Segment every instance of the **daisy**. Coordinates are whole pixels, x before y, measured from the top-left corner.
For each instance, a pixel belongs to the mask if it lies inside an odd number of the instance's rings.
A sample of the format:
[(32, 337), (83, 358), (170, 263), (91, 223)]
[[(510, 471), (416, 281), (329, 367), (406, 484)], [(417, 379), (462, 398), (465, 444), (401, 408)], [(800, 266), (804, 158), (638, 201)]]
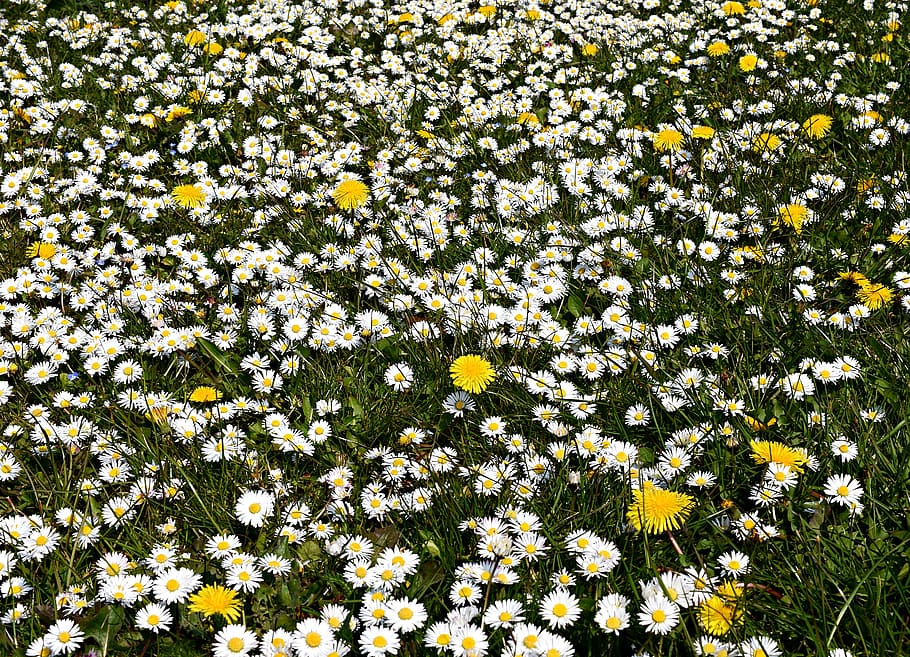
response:
[(184, 602), (192, 592), (196, 590), (201, 583), (202, 577), (189, 568), (170, 568), (161, 573), (155, 580), (153, 591), (156, 598), (163, 603)]
[(514, 652), (518, 654), (528, 651), (535, 654), (540, 645), (541, 639), (547, 632), (533, 624), (525, 623), (520, 623), (513, 628), (512, 635), (512, 640), (516, 648)]
[[(261, 639), (261, 653), (262, 657), (291, 657), (295, 654), (292, 648), (293, 635), (286, 630), (280, 628), (264, 632)], [(333, 644), (327, 655), (331, 655), (331, 649), (335, 649)]]
[(620, 594), (608, 594), (598, 602), (597, 609), (595, 616), (595, 623), (607, 633), (617, 634), (622, 630), (628, 627), (630, 623), (630, 615), (627, 610), (629, 602), (628, 598)]
[(235, 504), (235, 515), (242, 524), (253, 527), (261, 527), (266, 523), (274, 508), (274, 496), (270, 493), (263, 491), (247, 491), (242, 494)]
[(782, 391), (792, 399), (800, 400), (815, 394), (815, 384), (810, 376), (801, 372), (797, 372), (793, 374), (789, 374), (780, 380), (780, 386)]
[(488, 642), (486, 633), (481, 629), (471, 624), (467, 624), (460, 627), (454, 632), (450, 648), (457, 657), (480, 657), (485, 654), (488, 647)]
[(245, 626), (236, 624), (230, 624), (219, 631), (214, 638), (213, 651), (214, 657), (245, 657), (255, 650), (258, 644), (258, 640), (255, 634), (247, 630)]
[(168, 631), (173, 618), (170, 612), (166, 606), (156, 603), (151, 603), (140, 610), (136, 615), (136, 625), (141, 629), (145, 629), (153, 632), (156, 634), (162, 631)]
[(394, 631), (404, 633), (409, 633), (423, 626), (428, 617), (424, 607), (421, 603), (411, 601), (406, 598), (397, 600), (390, 600), (387, 604), (387, 620)]
[(50, 649), (52, 655), (69, 654), (78, 648), (84, 640), (85, 636), (79, 626), (73, 621), (69, 619), (61, 619), (52, 625), (48, 630), (44, 637), (44, 642)]
[(477, 586), (473, 583), (465, 580), (457, 580), (451, 584), (449, 598), (454, 604), (459, 605), (473, 604), (481, 598), (482, 592), (481, 588)]
[(721, 555), (718, 559), (718, 563), (724, 571), (733, 576), (743, 575), (750, 571), (750, 561), (748, 556), (738, 551), (731, 551)]
[(496, 437), (505, 433), (506, 428), (506, 424), (500, 416), (489, 416), (482, 421), (479, 427), (481, 434), (487, 437)]
[(247, 564), (242, 563), (231, 565), (228, 569), (225, 582), (232, 588), (236, 590), (241, 590), (247, 593), (251, 593), (257, 589), (263, 580), (261, 571), (252, 564)]
[(364, 654), (370, 657), (378, 657), (388, 654), (397, 654), (401, 644), (398, 635), (391, 629), (378, 625), (373, 625), (365, 629), (361, 634), (359, 640), (359, 644)]
[(572, 657), (576, 654), (573, 644), (566, 639), (554, 633), (547, 632), (541, 635), (541, 639), (538, 648), (539, 654), (548, 657)]
[(456, 417), (462, 417), (463, 414), (471, 412), (476, 409), (475, 403), (468, 393), (461, 391), (457, 391), (448, 395), (443, 402), (443, 410), (447, 413)]
[(625, 416), (625, 424), (628, 426), (646, 426), (650, 421), (650, 410), (642, 404), (635, 404), (627, 409)]
[(328, 654), (334, 635), (333, 628), (325, 621), (321, 619), (309, 618), (298, 622), (294, 632), (292, 646), (300, 657), (324, 657)]
[(513, 624), (525, 621), (523, 605), (519, 601), (511, 599), (505, 599), (493, 603), (488, 607), (483, 616), (484, 625), (488, 624), (495, 628), (510, 628)]
[(854, 460), (858, 454), (858, 449), (856, 443), (849, 441), (844, 437), (840, 437), (832, 442), (831, 449), (833, 454), (843, 462), (846, 462)]
[(441, 654), (448, 650), (451, 650), (452, 642), (452, 629), (448, 622), (436, 622), (428, 628), (424, 636), (424, 646), (430, 648), (434, 648)]
[(548, 623), (552, 627), (560, 628), (572, 625), (579, 618), (581, 611), (578, 599), (568, 591), (557, 589), (544, 597), (540, 604), (539, 609), (541, 615)]
[(780, 657), (782, 652), (777, 642), (772, 638), (765, 636), (752, 637), (738, 646), (739, 654), (743, 657)]
[(827, 480), (824, 490), (824, 492), (830, 502), (849, 507), (859, 503), (864, 491), (861, 483), (849, 475), (843, 474), (831, 475)]
[(394, 390), (399, 392), (408, 390), (414, 384), (414, 374), (412, 369), (405, 363), (397, 363), (388, 367), (384, 374), (385, 381)]
[(266, 571), (276, 577), (287, 575), (291, 569), (291, 562), (283, 557), (273, 553), (268, 553), (260, 558), (259, 563)]
[(240, 539), (234, 535), (224, 534), (212, 536), (206, 544), (206, 553), (210, 556), (216, 559), (221, 559), (232, 555), (241, 545)]
[(679, 623), (679, 607), (662, 596), (655, 596), (644, 600), (638, 615), (639, 623), (644, 626), (648, 633), (667, 634)]

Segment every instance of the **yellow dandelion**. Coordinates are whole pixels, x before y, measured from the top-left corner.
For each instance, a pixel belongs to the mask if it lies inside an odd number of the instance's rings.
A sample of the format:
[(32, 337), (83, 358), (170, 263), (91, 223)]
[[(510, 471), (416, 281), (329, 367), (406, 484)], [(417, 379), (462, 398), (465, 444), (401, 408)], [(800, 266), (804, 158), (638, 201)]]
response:
[(706, 140), (711, 139), (715, 135), (715, 131), (712, 127), (708, 126), (699, 125), (694, 127), (691, 132), (691, 137), (695, 139), (701, 139)]
[(730, 16), (741, 15), (745, 14), (745, 7), (741, 3), (734, 0), (723, 3), (721, 8), (725, 15), (729, 17)]
[(753, 139), (753, 150), (757, 152), (771, 152), (779, 148), (782, 142), (780, 138), (773, 133), (764, 132)]
[(842, 280), (851, 282), (861, 287), (870, 283), (867, 277), (862, 273), (854, 271), (847, 271), (843, 272), (839, 272), (838, 277)]
[(172, 195), (177, 204), (182, 207), (190, 209), (200, 207), (206, 202), (206, 196), (200, 188), (192, 184), (178, 186), (172, 191)]
[(150, 128), (156, 128), (159, 122), (158, 118), (155, 114), (151, 113), (144, 113), (140, 118), (140, 124), (144, 126)]
[(749, 72), (754, 71), (758, 63), (758, 58), (754, 53), (749, 53), (740, 57), (738, 64), (740, 70), (744, 72)]
[(539, 125), (540, 121), (536, 114), (529, 112), (522, 112), (517, 118), (517, 123), (521, 125), (528, 124)]
[(751, 430), (755, 432), (766, 430), (777, 424), (777, 418), (773, 417), (766, 422), (762, 422), (755, 418), (749, 415), (745, 415), (744, 420)]
[(640, 490), (632, 490), (633, 500), (627, 513), (627, 520), (638, 531), (644, 529), (649, 533), (654, 534), (679, 528), (695, 506), (695, 501), (693, 497), (686, 494), (657, 488), (651, 484)]
[(149, 420), (159, 427), (164, 427), (168, 425), (167, 419), (170, 412), (168, 408), (164, 407), (154, 407), (144, 416)]
[(57, 248), (55, 244), (47, 242), (35, 241), (26, 249), (26, 256), (30, 258), (37, 258), (48, 259), (54, 256), (57, 252)]
[(172, 122), (179, 119), (183, 118), (192, 114), (192, 110), (185, 106), (176, 106), (169, 110), (165, 118), (165, 122)]
[(735, 582), (724, 582), (711, 597), (699, 606), (699, 622), (702, 628), (708, 633), (715, 636), (721, 636), (725, 635), (742, 622), (744, 612), (742, 599), (744, 589), (741, 583)]
[(857, 293), (857, 299), (871, 310), (876, 310), (881, 307), (891, 303), (894, 297), (893, 291), (889, 288), (881, 284), (871, 283), (868, 282), (861, 285)]
[(449, 370), (453, 383), (456, 387), (471, 393), (481, 393), (495, 378), (495, 370), (489, 361), (478, 355), (466, 355), (458, 358), (452, 363)]
[(907, 246), (910, 242), (910, 236), (903, 234), (893, 233), (888, 236), (888, 241), (898, 246)]
[(531, 21), (535, 21), (540, 20), (541, 16), (541, 12), (536, 9), (531, 9), (526, 11), (526, 18)]
[(596, 55), (599, 51), (598, 45), (591, 43), (587, 43), (582, 46), (581, 53), (585, 56), (592, 56)]
[(184, 44), (190, 47), (198, 46), (204, 44), (207, 40), (206, 36), (203, 32), (194, 29), (187, 33), (184, 38)]
[(207, 618), (216, 615), (220, 615), (230, 623), (235, 623), (241, 616), (241, 604), (236, 591), (216, 584), (204, 586), (196, 593), (188, 598), (190, 611), (202, 613)]
[(875, 185), (875, 181), (874, 177), (869, 177), (861, 179), (857, 182), (856, 186), (856, 190), (859, 195), (863, 194), (872, 189)]
[(752, 452), (752, 459), (757, 463), (773, 463), (787, 466), (797, 472), (802, 472), (802, 466), (808, 462), (808, 454), (806, 450), (801, 448), (793, 448), (776, 441), (753, 441), (749, 442)]
[(808, 210), (804, 205), (797, 203), (792, 203), (779, 208), (778, 213), (777, 225), (782, 224), (789, 226), (799, 235), (801, 232), (803, 224), (809, 216)]
[(332, 193), (332, 197), (339, 208), (347, 210), (350, 209), (355, 209), (365, 204), (369, 197), (369, 188), (362, 182), (358, 180), (346, 180), (338, 185)]
[(725, 41), (715, 41), (708, 45), (707, 52), (710, 57), (720, 57), (729, 53), (730, 51), (730, 47)]
[(203, 48), (203, 52), (208, 55), (212, 56), (216, 56), (220, 54), (224, 49), (221, 45), (217, 43), (212, 42), (206, 44)]
[(833, 124), (833, 118), (824, 114), (815, 114), (810, 117), (802, 124), (802, 128), (808, 136), (814, 139), (820, 139), (826, 136), (830, 130)]
[(194, 389), (190, 396), (190, 401), (198, 403), (204, 403), (216, 401), (222, 398), (222, 393), (213, 387), (207, 386), (199, 386)]
[(490, 18), (495, 15), (496, 11), (496, 7), (492, 5), (484, 5), (479, 7), (477, 11), (486, 18)]
[(13, 107), (13, 114), (19, 119), (23, 122), (30, 125), (32, 122), (32, 118), (20, 107)]
[(448, 13), (437, 19), (437, 24), (441, 26), (453, 20), (456, 20), (456, 17), (452, 13)]
[(655, 150), (659, 152), (664, 152), (668, 151), (673, 152), (680, 150), (684, 143), (686, 137), (679, 131), (671, 128), (661, 130), (652, 138)]
[(886, 63), (890, 62), (890, 56), (884, 52), (872, 54), (870, 58), (873, 62), (878, 63)]

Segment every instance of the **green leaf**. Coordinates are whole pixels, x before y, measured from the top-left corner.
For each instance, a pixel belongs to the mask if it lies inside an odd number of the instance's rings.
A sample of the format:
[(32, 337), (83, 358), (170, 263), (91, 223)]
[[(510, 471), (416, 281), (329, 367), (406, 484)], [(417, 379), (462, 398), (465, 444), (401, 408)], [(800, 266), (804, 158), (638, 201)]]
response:
[(305, 542), (298, 547), (297, 551), (299, 560), (303, 562), (319, 560), (323, 555), (322, 549), (319, 544), (315, 541), (310, 540)]
[(439, 558), (441, 553), (439, 548), (435, 541), (431, 540), (427, 540), (424, 544), (424, 547), (431, 556), (435, 558)]
[(100, 648), (102, 656), (106, 655), (117, 633), (123, 625), (125, 618), (125, 612), (123, 608), (115, 605), (111, 605), (102, 608), (96, 616), (82, 627), (86, 636), (94, 639)]
[(286, 584), (282, 584), (278, 592), (278, 600), (282, 608), (292, 608), (295, 606), (293, 603), (288, 585)]
[(567, 301), (567, 308), (572, 315), (577, 318), (584, 314), (584, 304), (578, 294), (571, 294)]
[(309, 396), (304, 396), (300, 401), (301, 407), (305, 418), (308, 423), (312, 421), (313, 417), (313, 408)]
[(196, 342), (200, 352), (215, 362), (220, 371), (228, 373), (236, 372), (236, 369), (221, 349), (205, 338), (197, 338)]
[(359, 418), (364, 415), (363, 407), (355, 397), (349, 396), (347, 401), (352, 410), (354, 416)]

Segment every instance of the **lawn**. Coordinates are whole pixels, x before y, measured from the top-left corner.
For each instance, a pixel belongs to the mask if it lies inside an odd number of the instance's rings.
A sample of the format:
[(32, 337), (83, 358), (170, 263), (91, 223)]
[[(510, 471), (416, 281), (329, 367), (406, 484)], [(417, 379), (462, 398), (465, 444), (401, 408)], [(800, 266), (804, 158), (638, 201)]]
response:
[(857, 657), (910, 654), (910, 217), (908, 4), (881, 0), (480, 0), (199, 0), (7, 0), (0, 12), (0, 655), (15, 657), (344, 657), (798, 656)]

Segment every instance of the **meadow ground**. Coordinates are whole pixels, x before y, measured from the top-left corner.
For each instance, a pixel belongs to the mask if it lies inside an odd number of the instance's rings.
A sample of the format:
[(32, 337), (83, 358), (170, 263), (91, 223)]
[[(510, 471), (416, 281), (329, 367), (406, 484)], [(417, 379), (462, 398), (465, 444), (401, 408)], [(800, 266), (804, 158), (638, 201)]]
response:
[(322, 657), (337, 656), (566, 657), (577, 655), (874, 657), (910, 653), (910, 394), (910, 241), (908, 4), (881, 0), (655, 0), (171, 1), (7, 0), (0, 9), (0, 650), (3, 656)]

